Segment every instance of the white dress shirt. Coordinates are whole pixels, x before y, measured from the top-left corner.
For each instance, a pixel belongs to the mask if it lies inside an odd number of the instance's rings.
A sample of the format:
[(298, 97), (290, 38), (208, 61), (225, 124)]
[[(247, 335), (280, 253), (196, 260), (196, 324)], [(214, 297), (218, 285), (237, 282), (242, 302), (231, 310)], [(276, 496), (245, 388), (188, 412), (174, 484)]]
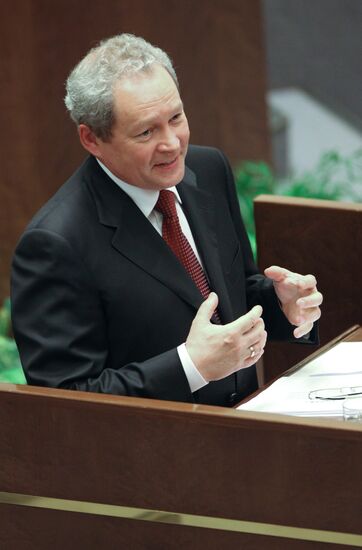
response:
[[(100, 161), (97, 159), (98, 163), (106, 173), (133, 201), (142, 212), (159, 234), (162, 236), (162, 227), (163, 215), (158, 211), (154, 209), (159, 196), (159, 191), (145, 189), (132, 185), (128, 184), (117, 177)], [(177, 351), (183, 368), (192, 393), (204, 387), (208, 383), (202, 376), (194, 364), (187, 351), (185, 342), (177, 347)], [(190, 227), (181, 206), (182, 202), (177, 190), (175, 186), (167, 189), (176, 195), (176, 208), (182, 231), (187, 239), (201, 265), (201, 262)]]

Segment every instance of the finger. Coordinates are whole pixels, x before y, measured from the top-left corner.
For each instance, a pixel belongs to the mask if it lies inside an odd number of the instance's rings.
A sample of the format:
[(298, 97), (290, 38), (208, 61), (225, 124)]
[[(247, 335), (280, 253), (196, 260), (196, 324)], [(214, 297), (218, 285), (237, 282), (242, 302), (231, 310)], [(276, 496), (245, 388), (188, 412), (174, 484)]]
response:
[(255, 356), (251, 357), (250, 353), (242, 362), (242, 367), (240, 368), (247, 368), (255, 364), (261, 358), (264, 353), (264, 349), (260, 349), (256, 354)]
[(258, 305), (252, 308), (249, 312), (232, 322), (225, 326), (232, 331), (243, 333), (247, 332), (252, 329), (262, 314), (262, 306)]
[(312, 330), (313, 326), (313, 322), (309, 322), (309, 321), (302, 324), (293, 331), (293, 334), (295, 338), (300, 338), (304, 336), (310, 332)]
[(256, 350), (259, 350), (264, 348), (266, 344), (267, 340), (267, 332), (264, 330), (261, 335), (259, 339), (253, 346)]
[(319, 307), (315, 307), (317, 308), (312, 308), (308, 310), (306, 310), (306, 312), (304, 320), (306, 322), (311, 322), (313, 323), (318, 320), (321, 316), (321, 311)]
[(297, 287), (301, 290), (305, 291), (309, 291), (316, 290), (316, 278), (312, 275), (306, 275), (306, 276), (296, 273), (290, 271), (285, 277), (283, 281), (286, 285)]
[(302, 275), (277, 266), (273, 266), (264, 271), (270, 279), (271, 277), (275, 283), (282, 282), (288, 285), (297, 287), (301, 290), (305, 291), (312, 290), (316, 290), (317, 281), (314, 275)]
[(315, 307), (311, 308), (301, 309), (299, 313), (295, 319), (295, 323), (292, 323), (298, 326), (302, 325), (305, 322), (313, 322), (313, 323), (318, 320), (321, 316), (321, 309), (318, 307)]
[(303, 308), (301, 309), (313, 308), (319, 306), (323, 303), (323, 295), (319, 292), (317, 291), (312, 293), (297, 300), (296, 304), (297, 306)]
[(283, 280), (289, 275), (292, 273), (288, 270), (284, 268), (277, 266), (273, 265), (265, 269), (264, 272), (265, 276), (271, 279), (276, 282), (279, 282)]
[(245, 352), (243, 355), (245, 360), (250, 358), (254, 358), (256, 361), (255, 357), (259, 355), (262, 350), (263, 352), (266, 342), (266, 337), (263, 336), (261, 339), (248, 346), (245, 350)]
[(321, 316), (321, 310), (318, 308), (314, 308), (314, 309), (309, 311), (308, 314), (303, 315), (305, 316), (300, 316), (296, 318), (295, 322), (293, 324), (297, 326), (297, 327), (301, 327), (304, 323), (310, 323), (314, 324)]
[(196, 321), (200, 321), (205, 323), (209, 322), (218, 304), (218, 298), (217, 293), (211, 292), (208, 297), (201, 305), (199, 308), (194, 320)]
[(266, 334), (264, 322), (262, 318), (261, 318), (257, 320), (255, 324), (250, 330), (243, 333), (241, 335), (245, 340), (245, 345), (248, 346), (252, 345), (258, 342), (263, 340), (264, 336), (266, 339)]
[(298, 284), (301, 289), (306, 290), (310, 289), (308, 290), (316, 289), (317, 281), (314, 275), (308, 275), (302, 276), (304, 275), (299, 275), (299, 279)]

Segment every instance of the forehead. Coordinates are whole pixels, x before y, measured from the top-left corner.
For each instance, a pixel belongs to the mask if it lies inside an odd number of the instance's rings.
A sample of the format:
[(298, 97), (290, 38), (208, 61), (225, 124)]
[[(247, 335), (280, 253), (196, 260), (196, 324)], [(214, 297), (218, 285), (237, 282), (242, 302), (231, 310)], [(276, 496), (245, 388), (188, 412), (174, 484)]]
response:
[(182, 104), (178, 89), (174, 81), (168, 72), (161, 66), (156, 65), (149, 70), (141, 72), (128, 78), (123, 78), (116, 86), (114, 92), (114, 112), (116, 121), (122, 120), (123, 122), (130, 121), (130, 122), (168, 113), (172, 109), (179, 108)]

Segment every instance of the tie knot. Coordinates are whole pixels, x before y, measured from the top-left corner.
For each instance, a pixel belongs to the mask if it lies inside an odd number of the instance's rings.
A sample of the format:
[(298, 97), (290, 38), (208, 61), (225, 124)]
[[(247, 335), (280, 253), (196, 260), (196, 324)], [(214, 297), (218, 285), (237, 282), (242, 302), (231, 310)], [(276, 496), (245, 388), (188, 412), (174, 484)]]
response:
[(166, 190), (161, 190), (159, 196), (158, 200), (155, 207), (164, 217), (168, 218), (177, 217), (176, 207), (175, 202), (175, 195), (172, 191)]

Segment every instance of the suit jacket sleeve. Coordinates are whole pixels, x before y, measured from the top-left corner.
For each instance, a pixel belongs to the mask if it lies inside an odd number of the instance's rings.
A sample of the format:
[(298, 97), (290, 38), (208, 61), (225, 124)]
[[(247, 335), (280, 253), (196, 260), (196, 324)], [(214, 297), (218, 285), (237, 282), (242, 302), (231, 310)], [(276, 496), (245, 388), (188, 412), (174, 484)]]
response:
[(142, 362), (134, 362), (117, 369), (107, 367), (109, 350), (106, 331), (107, 321), (103, 312), (99, 293), (81, 260), (62, 236), (43, 229), (31, 229), (26, 231), (19, 243), (14, 257), (12, 275), (12, 307), (13, 327), (27, 379), (30, 384), (132, 396), (139, 396), (180, 401), (193, 401), (176, 348)]

